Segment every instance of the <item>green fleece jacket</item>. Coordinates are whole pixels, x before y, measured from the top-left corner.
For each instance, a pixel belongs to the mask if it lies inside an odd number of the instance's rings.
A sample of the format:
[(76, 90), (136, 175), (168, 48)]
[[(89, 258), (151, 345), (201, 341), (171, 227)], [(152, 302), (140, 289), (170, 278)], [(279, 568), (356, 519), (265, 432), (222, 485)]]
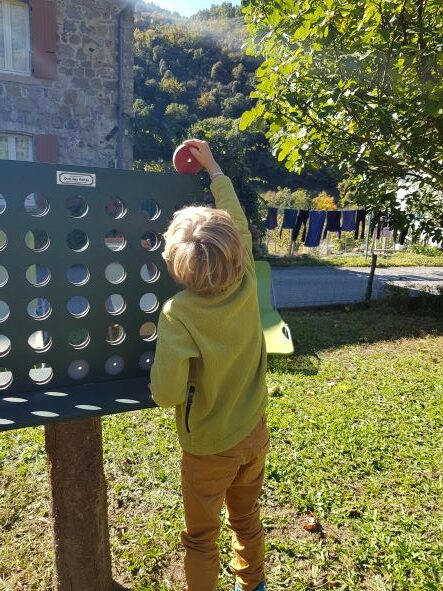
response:
[(200, 296), (185, 290), (178, 293), (164, 304), (158, 324), (158, 338), (155, 359), (151, 372), (151, 389), (153, 398), (160, 407), (176, 406), (176, 422), (180, 444), (185, 451), (198, 455), (221, 453), (234, 446), (249, 434), (262, 416), (267, 400), (267, 390), (265, 379), (267, 357), (259, 312), (252, 244), (247, 222), (230, 179), (224, 175), (215, 178), (211, 185), (217, 208), (227, 211), (231, 216), (243, 239), (245, 250), (245, 272), (243, 278), (221, 294), (214, 296)]

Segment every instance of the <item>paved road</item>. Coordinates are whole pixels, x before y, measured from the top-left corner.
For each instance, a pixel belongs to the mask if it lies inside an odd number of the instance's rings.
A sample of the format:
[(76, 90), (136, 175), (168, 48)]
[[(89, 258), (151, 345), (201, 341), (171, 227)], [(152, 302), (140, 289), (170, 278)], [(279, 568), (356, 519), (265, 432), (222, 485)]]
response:
[[(369, 270), (368, 268), (357, 268), (321, 267), (317, 266), (309, 267), (300, 266), (289, 268), (273, 268), (272, 274), (273, 278), (274, 300), (277, 308), (307, 307), (360, 302), (364, 301)], [(383, 298), (387, 284), (414, 286), (414, 290), (427, 286), (443, 286), (443, 267), (393, 267), (377, 269), (373, 289), (373, 298)]]

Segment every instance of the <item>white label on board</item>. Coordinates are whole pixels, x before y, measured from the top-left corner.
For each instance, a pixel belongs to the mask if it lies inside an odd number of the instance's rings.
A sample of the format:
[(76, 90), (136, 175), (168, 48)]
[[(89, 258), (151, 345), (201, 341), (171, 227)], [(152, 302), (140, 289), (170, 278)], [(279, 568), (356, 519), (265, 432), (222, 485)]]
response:
[(96, 187), (96, 174), (88, 173), (81, 173), (61, 171), (57, 171), (57, 184), (60, 185), (83, 186), (92, 187)]

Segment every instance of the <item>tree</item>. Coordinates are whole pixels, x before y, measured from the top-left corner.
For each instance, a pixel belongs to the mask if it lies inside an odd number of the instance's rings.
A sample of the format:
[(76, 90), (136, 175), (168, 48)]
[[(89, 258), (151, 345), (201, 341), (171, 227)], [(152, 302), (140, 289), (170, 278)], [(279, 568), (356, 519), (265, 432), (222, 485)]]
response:
[(189, 108), (186, 104), (171, 103), (166, 107), (165, 112), (166, 117), (170, 118), (182, 123), (189, 120)]
[(218, 60), (213, 66), (211, 70), (211, 79), (217, 81), (224, 83), (226, 83), (229, 79), (229, 78), (228, 74), (222, 62)]
[(141, 99), (134, 100), (134, 152), (135, 160), (153, 160), (157, 158), (169, 158), (172, 148), (171, 140), (168, 134), (167, 122), (156, 116), (154, 104), (148, 104)]
[(248, 109), (251, 103), (249, 99), (240, 93), (236, 93), (235, 95), (224, 99), (222, 105), (222, 109), (223, 115), (228, 117), (235, 118), (240, 117), (245, 110)]
[[(137, 100), (135, 107), (136, 158), (142, 170), (148, 162), (151, 171), (156, 154), (161, 160), (160, 167), (170, 160), (177, 142), (188, 136), (187, 128), (197, 119), (220, 116), (236, 119), (254, 103), (248, 96), (255, 82), (255, 69), (260, 61), (246, 55), (241, 47), (247, 31), (241, 18), (222, 18), (212, 19), (208, 28), (208, 21), (193, 19), (175, 19), (171, 13), (163, 13), (148, 5), (136, 19), (136, 28), (134, 32), (135, 74), (135, 96)], [(243, 143), (249, 147), (243, 151), (252, 178), (260, 191), (281, 186), (292, 188), (304, 187), (313, 192), (325, 190), (334, 195), (335, 180), (323, 170), (311, 175), (310, 170), (302, 176), (291, 173), (276, 161), (269, 149), (269, 144), (262, 131), (251, 131), (243, 135)], [(226, 75), (226, 84), (210, 77), (212, 66), (219, 62)], [(168, 108), (170, 104), (187, 105), (190, 117), (180, 117), (175, 107)]]
[(239, 17), (242, 15), (241, 11), (241, 7), (232, 5), (232, 2), (224, 2), (220, 5), (213, 4), (209, 9), (205, 9), (198, 12), (191, 18), (201, 20), (205, 20), (225, 18), (229, 19)]
[(337, 206), (333, 197), (329, 195), (323, 190), (317, 197), (313, 198), (312, 205), (313, 209), (320, 210), (337, 210)]
[(240, 63), (232, 69), (232, 75), (234, 79), (239, 80), (243, 79), (245, 77), (246, 73), (243, 63)]
[(243, 116), (241, 125), (243, 130), (254, 122), (265, 123), (268, 137), (274, 150), (290, 170), (300, 172), (307, 167), (331, 166), (345, 177), (358, 203), (372, 209), (387, 211), (395, 221), (409, 222), (420, 213), (419, 228), (436, 240), (443, 241), (443, 176), (441, 164), (443, 157), (443, 62), (441, 49), (443, 42), (443, 5), (440, 0), (303, 0), (295, 3), (288, 0), (253, 0), (245, 8), (250, 38), (248, 51), (265, 58), (257, 73), (257, 90), (251, 95), (258, 100), (257, 105)]
[(294, 191), (287, 187), (278, 187), (277, 191), (270, 190), (261, 195), (267, 204), (267, 205), (280, 208), (301, 209), (310, 209), (312, 201), (308, 193), (305, 189), (297, 189)]
[(185, 85), (177, 80), (170, 70), (167, 70), (164, 75), (159, 85), (162, 91), (170, 95), (174, 98), (178, 98), (185, 90)]
[(197, 100), (197, 108), (202, 114), (207, 115), (214, 115), (218, 109), (218, 105), (215, 97), (213, 93), (209, 92), (203, 92)]

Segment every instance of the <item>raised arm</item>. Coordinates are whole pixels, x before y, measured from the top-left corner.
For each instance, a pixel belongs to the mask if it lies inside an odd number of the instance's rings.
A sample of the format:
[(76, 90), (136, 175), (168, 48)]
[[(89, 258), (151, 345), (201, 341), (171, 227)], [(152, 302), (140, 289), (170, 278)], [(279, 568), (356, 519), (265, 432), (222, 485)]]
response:
[(214, 197), (217, 208), (225, 210), (229, 213), (241, 235), (248, 254), (252, 259), (252, 240), (248, 225), (247, 219), (241, 206), (237, 195), (230, 179), (222, 172), (221, 168), (214, 157), (207, 142), (195, 139), (184, 141), (184, 144), (188, 145), (193, 155), (207, 171), (211, 179), (211, 190)]

